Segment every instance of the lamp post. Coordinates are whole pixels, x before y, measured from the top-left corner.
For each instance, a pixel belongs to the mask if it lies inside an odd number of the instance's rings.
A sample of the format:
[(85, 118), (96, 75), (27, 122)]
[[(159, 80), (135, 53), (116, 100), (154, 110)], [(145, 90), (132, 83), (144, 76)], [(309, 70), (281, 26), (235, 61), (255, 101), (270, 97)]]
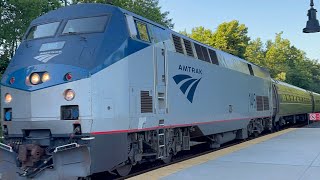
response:
[(308, 19), (308, 20), (306, 24), (306, 28), (303, 29), (303, 33), (313, 33), (320, 32), (320, 30), (319, 21), (318, 21), (316, 16), (317, 10), (313, 8), (314, 4), (313, 0), (310, 0), (310, 4), (311, 8), (308, 11), (308, 15), (307, 13)]

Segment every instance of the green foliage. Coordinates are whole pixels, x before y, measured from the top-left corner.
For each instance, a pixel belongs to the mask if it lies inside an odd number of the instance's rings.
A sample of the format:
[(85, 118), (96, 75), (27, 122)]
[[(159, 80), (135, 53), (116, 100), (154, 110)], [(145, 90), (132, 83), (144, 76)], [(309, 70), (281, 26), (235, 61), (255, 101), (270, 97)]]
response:
[(276, 38), (275, 38), (274, 42), (270, 42), (270, 44), (267, 50), (265, 59), (266, 61), (266, 66), (270, 71), (272, 77), (277, 77), (279, 73), (280, 74), (287, 71), (288, 69), (287, 62), (292, 60), (288, 59), (291, 52), (290, 50), (291, 46), (290, 41), (281, 37), (282, 33), (279, 34), (276, 34)]
[(248, 36), (248, 28), (243, 24), (239, 24), (239, 21), (233, 20), (233, 21), (220, 24), (217, 29), (213, 36), (214, 47), (230, 53), (239, 57), (243, 58), (247, 46), (250, 39)]
[(193, 28), (191, 34), (186, 34), (190, 37), (198, 41), (206, 44), (229, 53), (239, 57), (243, 58), (245, 53), (246, 48), (250, 39), (247, 34), (248, 34), (248, 29), (244, 24), (240, 24), (238, 21), (234, 20), (235, 21), (227, 22), (220, 24), (215, 32), (213, 32), (209, 29), (205, 29), (205, 28), (200, 26), (200, 27)]
[(264, 46), (263, 43), (260, 38), (257, 38), (257, 39), (250, 41), (248, 45), (244, 54), (245, 59), (257, 65), (264, 67), (266, 67), (265, 54)]
[(173, 28), (174, 24), (172, 23), (172, 19), (168, 18), (169, 13), (168, 11), (162, 12), (161, 13), (161, 8), (159, 5), (159, 1), (157, 0), (73, 0), (73, 3), (102, 3), (111, 4), (117, 6), (135, 13), (156, 22), (169, 28)]
[(203, 28), (205, 27), (200, 26), (200, 27), (193, 28), (191, 34), (190, 33), (189, 37), (203, 43), (214, 47), (215, 44), (213, 40), (213, 32), (211, 30), (207, 29)]
[(271, 75), (274, 79), (280, 80), (296, 86), (318, 92), (320, 92), (319, 80), (320, 66), (316, 61), (312, 61), (307, 58), (305, 52), (302, 51), (291, 45), (291, 42), (287, 39), (282, 38), (283, 32), (276, 34), (274, 41), (268, 40), (264, 48), (263, 44), (260, 39), (250, 41), (245, 54), (245, 58), (249, 61), (266, 68), (270, 71)]

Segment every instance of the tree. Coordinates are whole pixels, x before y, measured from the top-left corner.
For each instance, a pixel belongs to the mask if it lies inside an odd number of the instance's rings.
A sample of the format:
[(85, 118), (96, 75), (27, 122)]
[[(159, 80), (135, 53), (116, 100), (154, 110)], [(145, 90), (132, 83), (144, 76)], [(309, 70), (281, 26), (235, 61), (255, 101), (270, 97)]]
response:
[(214, 47), (215, 43), (214, 45), (213, 38), (213, 32), (209, 29), (205, 29), (204, 27), (200, 26), (201, 27), (197, 27), (193, 28), (191, 34), (188, 34), (189, 37), (196, 40), (200, 42), (208, 45)]
[(244, 58), (246, 49), (250, 40), (250, 39), (247, 34), (248, 34), (248, 29), (244, 24), (240, 24), (238, 21), (234, 20), (233, 21), (220, 24), (215, 32), (213, 32), (209, 29), (205, 29), (203, 26), (193, 28), (191, 34), (189, 34), (184, 31), (181, 33), (188, 36), (191, 38), (208, 45), (221, 50), (242, 58)]
[(310, 89), (310, 85), (312, 84), (312, 74), (310, 71), (309, 61), (306, 57), (306, 53), (302, 51), (293, 46), (291, 48), (290, 46), (290, 51), (287, 63), (288, 69), (287, 74), (287, 78), (286, 82), (305, 89)]
[[(271, 76), (276, 78), (277, 79), (277, 77), (283, 77), (283, 73), (286, 73), (288, 70), (288, 62), (286, 61), (292, 61), (289, 59), (289, 55), (291, 51), (290, 47), (291, 47), (290, 41), (282, 38), (282, 33), (277, 33), (274, 42), (271, 41), (267, 42), (266, 61), (266, 67), (270, 70)], [(287, 77), (280, 79), (277, 80), (281, 80), (284, 81)]]
[(305, 61), (306, 65), (306, 69), (312, 74), (312, 78), (311, 82), (309, 86), (309, 90), (319, 93), (320, 93), (320, 65), (317, 60), (312, 60), (308, 59)]
[(302, 51), (291, 45), (291, 42), (287, 39), (282, 38), (283, 32), (276, 34), (274, 41), (269, 40), (266, 44), (265, 63), (263, 66), (268, 68), (270, 72), (272, 77), (278, 80), (284, 81), (290, 84), (306, 89), (310, 89), (313, 82), (313, 72), (310, 72), (310, 64), (314, 64), (307, 59), (305, 52)]
[(73, 4), (80, 3), (100, 3), (111, 4), (122, 8), (133, 12), (158, 23), (169, 28), (173, 28), (174, 24), (172, 23), (172, 19), (168, 18), (169, 13), (168, 11), (162, 12), (161, 13), (161, 8), (159, 5), (159, 1), (157, 0), (73, 0)]
[(250, 41), (247, 47), (246, 48), (244, 56), (246, 60), (260, 66), (265, 67), (266, 67), (265, 55), (265, 51), (263, 45), (263, 43), (260, 38), (257, 38), (257, 39)]
[(213, 38), (213, 47), (214, 47), (232, 54), (241, 58), (244, 58), (245, 51), (250, 39), (248, 36), (248, 29), (244, 24), (240, 24), (238, 20), (232, 20), (234, 21), (227, 22), (220, 24), (215, 32), (214, 31)]

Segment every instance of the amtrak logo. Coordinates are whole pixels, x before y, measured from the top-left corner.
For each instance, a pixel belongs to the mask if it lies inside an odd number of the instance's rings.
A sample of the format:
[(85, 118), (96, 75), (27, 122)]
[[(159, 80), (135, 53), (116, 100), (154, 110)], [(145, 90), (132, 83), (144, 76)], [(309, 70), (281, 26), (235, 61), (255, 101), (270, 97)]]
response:
[(37, 56), (36, 56), (33, 58), (41, 62), (46, 63), (53, 58), (61, 54), (63, 52), (59, 51), (52, 51), (48, 52), (41, 53)]
[[(183, 94), (187, 95), (187, 99), (192, 103), (193, 101), (194, 95), (197, 87), (201, 79), (202, 78), (198, 79), (192, 78), (191, 76), (183, 74), (180, 74), (173, 77), (173, 78), (176, 84), (179, 85), (182, 81), (186, 80), (185, 82), (181, 84), (180, 89), (181, 90)], [(186, 90), (190, 89), (189, 90), (189, 91)]]

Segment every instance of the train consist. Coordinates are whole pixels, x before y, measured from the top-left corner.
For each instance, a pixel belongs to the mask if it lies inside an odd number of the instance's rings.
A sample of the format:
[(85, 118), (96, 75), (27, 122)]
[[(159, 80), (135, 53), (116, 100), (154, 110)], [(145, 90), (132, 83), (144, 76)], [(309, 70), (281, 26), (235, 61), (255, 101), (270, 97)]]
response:
[(1, 104), (2, 120), (1, 124), (4, 135), (4, 143), (0, 143), (0, 174), (3, 179), (85, 179), (93, 174), (106, 171), (115, 172), (123, 176), (129, 173), (132, 166), (141, 163), (160, 159), (167, 163), (178, 151), (190, 150), (191, 141), (208, 142), (213, 149), (226, 142), (236, 139), (245, 139), (251, 136), (255, 136), (266, 130), (276, 130), (286, 123), (306, 120), (307, 113), (320, 112), (320, 95), (285, 83), (272, 80), (269, 73), (263, 68), (229, 54), (200, 43), (135, 14), (114, 6), (98, 4), (81, 4), (62, 8), (48, 13), (34, 20), (27, 31), (21, 44), (2, 78), (1, 85)]

